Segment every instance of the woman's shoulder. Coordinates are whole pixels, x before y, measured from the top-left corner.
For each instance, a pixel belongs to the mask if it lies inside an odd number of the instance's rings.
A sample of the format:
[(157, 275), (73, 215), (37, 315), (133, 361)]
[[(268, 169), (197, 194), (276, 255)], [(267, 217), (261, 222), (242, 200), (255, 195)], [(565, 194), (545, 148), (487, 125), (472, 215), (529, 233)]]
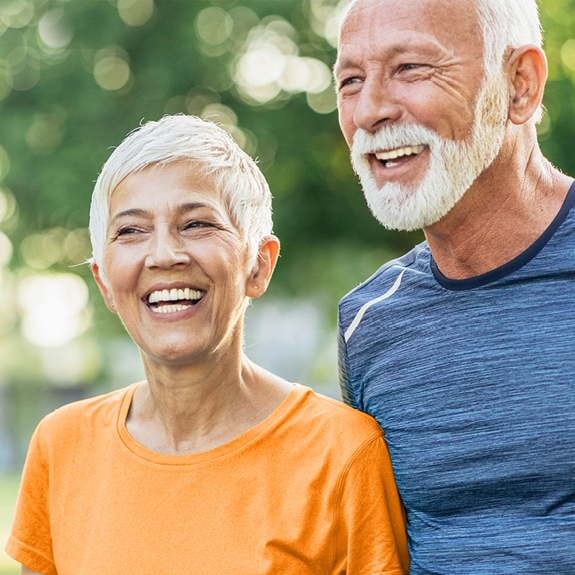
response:
[(73, 433), (75, 429), (80, 427), (85, 430), (91, 427), (98, 427), (105, 423), (115, 422), (121, 406), (124, 400), (138, 384), (133, 385), (104, 394), (70, 403), (58, 408), (44, 417), (38, 425), (37, 432), (43, 435), (49, 435), (65, 433)]
[(383, 437), (383, 431), (375, 419), (369, 415), (351, 407), (341, 402), (321, 394), (305, 386), (297, 384), (301, 390), (301, 399), (299, 403), (298, 418), (302, 426), (309, 432), (314, 429), (329, 441), (333, 440), (340, 446), (347, 444), (349, 448), (354, 449), (379, 437)]

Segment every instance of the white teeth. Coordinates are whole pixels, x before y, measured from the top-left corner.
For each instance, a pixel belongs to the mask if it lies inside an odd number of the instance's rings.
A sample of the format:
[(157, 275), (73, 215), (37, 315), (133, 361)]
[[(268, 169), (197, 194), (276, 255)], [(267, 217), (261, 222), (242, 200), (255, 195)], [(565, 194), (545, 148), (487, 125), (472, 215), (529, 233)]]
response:
[(425, 149), (425, 145), (419, 145), (415, 146), (409, 146), (398, 148), (392, 150), (381, 152), (375, 153), (375, 157), (379, 160), (388, 160), (409, 155), (415, 154), (419, 154)]
[(187, 309), (193, 306), (191, 305), (174, 304), (176, 305), (166, 305), (158, 307), (151, 308), (153, 312), (158, 313), (172, 313), (186, 309)]
[(194, 290), (189, 288), (181, 289), (174, 288), (170, 290), (160, 290), (152, 292), (148, 297), (148, 300), (150, 304), (161, 302), (184, 300), (200, 300), (203, 296), (204, 292), (198, 290)]

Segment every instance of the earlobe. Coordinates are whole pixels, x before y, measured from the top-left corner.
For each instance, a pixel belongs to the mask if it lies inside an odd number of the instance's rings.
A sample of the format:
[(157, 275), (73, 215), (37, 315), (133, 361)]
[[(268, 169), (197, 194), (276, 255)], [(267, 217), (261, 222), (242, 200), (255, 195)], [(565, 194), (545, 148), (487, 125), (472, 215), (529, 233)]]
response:
[(109, 310), (116, 314), (117, 312), (110, 289), (104, 282), (100, 274), (99, 266), (94, 262), (91, 265), (91, 269), (95, 280), (104, 299)]
[(263, 240), (259, 248), (255, 266), (246, 284), (246, 296), (252, 298), (257, 298), (264, 294), (271, 279), (279, 254), (280, 245), (278, 239), (274, 236), (266, 236)]
[(542, 100), (545, 82), (547, 77), (547, 64), (545, 55), (541, 49), (534, 45), (526, 45), (513, 50), (508, 63), (509, 75), (511, 85), (509, 115), (510, 121), (517, 125), (524, 124), (534, 116), (539, 108)]

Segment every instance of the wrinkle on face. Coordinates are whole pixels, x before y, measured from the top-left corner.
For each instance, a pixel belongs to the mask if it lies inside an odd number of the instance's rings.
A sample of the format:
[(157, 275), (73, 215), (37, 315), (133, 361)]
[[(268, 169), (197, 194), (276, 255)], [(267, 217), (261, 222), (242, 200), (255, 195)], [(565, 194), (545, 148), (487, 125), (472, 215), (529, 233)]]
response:
[[(367, 105), (368, 100), (362, 101), (362, 91), (370, 89), (369, 106), (384, 108), (387, 102), (401, 108), (401, 113), (396, 113), (395, 118), (401, 122), (420, 123), (449, 139), (462, 139), (470, 134), (474, 116), (474, 105), (484, 77), (482, 35), (477, 14), (470, 4), (452, 0), (360, 0), (352, 6), (341, 29), (338, 57), (334, 70), (338, 92), (338, 104), (342, 129), (350, 146), (357, 126), (355, 110)], [(417, 70), (411, 68), (406, 73), (405, 64), (417, 64)]]

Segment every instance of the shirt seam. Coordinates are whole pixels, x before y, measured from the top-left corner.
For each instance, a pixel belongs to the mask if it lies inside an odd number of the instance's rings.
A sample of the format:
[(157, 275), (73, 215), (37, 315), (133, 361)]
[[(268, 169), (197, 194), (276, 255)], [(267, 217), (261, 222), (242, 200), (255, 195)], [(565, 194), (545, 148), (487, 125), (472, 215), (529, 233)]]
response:
[(331, 573), (335, 569), (337, 560), (337, 541), (339, 529), (340, 504), (344, 489), (347, 476), (353, 464), (363, 452), (367, 448), (378, 440), (384, 438), (384, 434), (382, 430), (378, 430), (365, 440), (350, 457), (341, 474), (336, 492), (336, 496), (334, 499), (333, 524), (334, 526), (332, 540), (333, 549), (331, 554), (332, 556), (330, 563), (331, 567), (329, 572)]
[(7, 541), (5, 549), (7, 554), (30, 569), (35, 569), (40, 567), (34, 563), (34, 567), (30, 567), (19, 559), (11, 555), (7, 551), (11, 544), (17, 549), (11, 549), (15, 555), (20, 553), (24, 556), (23, 559), (28, 559), (34, 562), (40, 560), (42, 569), (48, 568), (49, 570), (56, 571), (55, 563), (38, 550), (25, 543), (14, 536), (15, 535), (10, 534)]

